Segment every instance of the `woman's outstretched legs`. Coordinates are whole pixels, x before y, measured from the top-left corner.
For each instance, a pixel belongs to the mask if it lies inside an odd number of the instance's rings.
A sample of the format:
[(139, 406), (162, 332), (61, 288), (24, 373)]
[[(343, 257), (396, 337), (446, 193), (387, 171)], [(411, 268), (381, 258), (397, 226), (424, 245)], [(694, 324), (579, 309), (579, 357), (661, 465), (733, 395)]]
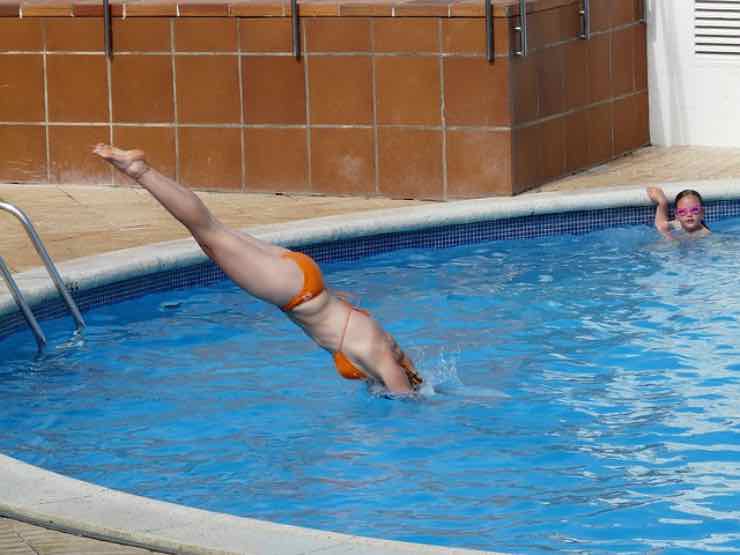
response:
[(282, 256), (286, 250), (228, 228), (216, 219), (200, 199), (189, 189), (164, 176), (147, 164), (143, 151), (137, 150), (123, 150), (107, 145), (97, 145), (94, 150), (96, 154), (136, 181), (144, 188), (167, 210), (188, 229), (207, 255), (239, 286), (256, 297), (282, 307), (303, 287), (303, 274), (295, 264)]

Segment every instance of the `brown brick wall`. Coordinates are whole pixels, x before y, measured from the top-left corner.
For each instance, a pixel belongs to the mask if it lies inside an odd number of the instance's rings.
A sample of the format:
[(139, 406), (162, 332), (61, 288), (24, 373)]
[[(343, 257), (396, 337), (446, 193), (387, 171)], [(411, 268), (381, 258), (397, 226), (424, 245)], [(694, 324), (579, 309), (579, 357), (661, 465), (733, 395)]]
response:
[(302, 57), (292, 57), (290, 4), (187, 4), (145, 3), (114, 6), (113, 29), (113, 59), (105, 57), (99, 6), (36, 3), (13, 10), (5, 4), (0, 19), (0, 181), (128, 184), (88, 154), (96, 141), (146, 149), (152, 163), (190, 187), (236, 191), (276, 191), (444, 199), (514, 194), (570, 172), (604, 162), (649, 142), (645, 29), (639, 0), (592, 0), (592, 38), (580, 40), (579, 1), (541, 0), (529, 4), (529, 56), (515, 56), (519, 18), (514, 1), (495, 1), (495, 61), (486, 61), (482, 3), (435, 3), (301, 4)]

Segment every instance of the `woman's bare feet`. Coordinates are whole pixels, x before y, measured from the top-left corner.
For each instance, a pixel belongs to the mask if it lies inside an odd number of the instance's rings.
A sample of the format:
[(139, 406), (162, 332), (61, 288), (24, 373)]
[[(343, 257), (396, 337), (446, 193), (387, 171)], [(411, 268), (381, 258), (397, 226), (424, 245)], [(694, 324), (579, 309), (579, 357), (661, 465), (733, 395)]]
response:
[(99, 144), (94, 148), (93, 152), (105, 160), (130, 177), (137, 180), (150, 169), (146, 161), (144, 152), (140, 150), (125, 150), (119, 149), (110, 145)]

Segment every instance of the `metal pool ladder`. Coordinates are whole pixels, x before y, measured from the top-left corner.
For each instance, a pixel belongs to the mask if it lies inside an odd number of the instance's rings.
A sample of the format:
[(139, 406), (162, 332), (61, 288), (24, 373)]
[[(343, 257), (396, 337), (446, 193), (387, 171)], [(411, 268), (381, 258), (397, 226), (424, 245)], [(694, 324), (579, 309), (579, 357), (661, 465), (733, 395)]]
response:
[[(45, 247), (27, 215), (19, 208), (11, 204), (0, 202), (0, 210), (6, 211), (14, 215), (22, 224), (44, 264), (57, 290), (64, 300), (76, 323), (77, 330), (84, 327), (85, 323), (75, 302), (72, 298)], [(39, 325), (3, 258), (0, 255), (0, 272), (3, 276), (15, 301), (33, 332), (40, 350), (46, 345), (46, 339)]]

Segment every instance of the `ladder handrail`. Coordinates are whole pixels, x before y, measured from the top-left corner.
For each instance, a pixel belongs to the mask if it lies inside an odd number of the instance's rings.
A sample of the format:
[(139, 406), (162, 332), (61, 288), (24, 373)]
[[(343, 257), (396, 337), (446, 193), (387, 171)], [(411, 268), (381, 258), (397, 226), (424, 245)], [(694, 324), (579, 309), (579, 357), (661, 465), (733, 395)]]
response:
[(69, 293), (57, 269), (49, 255), (40, 238), (27, 215), (19, 208), (11, 204), (0, 202), (0, 209), (9, 212), (18, 218), (42, 260), (57, 290), (64, 300), (76, 323), (77, 329), (83, 328), (85, 323), (79, 310), (75, 302)]
[(43, 349), (46, 343), (46, 339), (40, 327), (29, 306), (12, 275), (2, 256), (0, 256), (0, 272), (3, 276), (15, 301), (33, 332), (38, 345), (39, 350)]

